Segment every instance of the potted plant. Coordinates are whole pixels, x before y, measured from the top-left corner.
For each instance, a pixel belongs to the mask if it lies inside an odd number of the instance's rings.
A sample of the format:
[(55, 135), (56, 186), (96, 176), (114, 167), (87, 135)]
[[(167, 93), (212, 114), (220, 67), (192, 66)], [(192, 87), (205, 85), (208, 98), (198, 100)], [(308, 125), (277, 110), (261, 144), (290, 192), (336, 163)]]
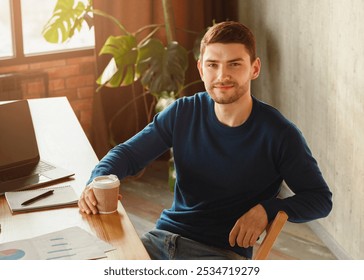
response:
[[(137, 99), (151, 95), (154, 100), (147, 112), (148, 120), (151, 120), (154, 107), (158, 112), (162, 110), (180, 96), (182, 91), (192, 84), (202, 82), (199, 80), (185, 85), (185, 74), (188, 68), (188, 56), (191, 52), (197, 60), (199, 53), (199, 45), (203, 32), (186, 31), (196, 36), (195, 48), (189, 52), (175, 40), (174, 35), (175, 28), (171, 0), (162, 0), (165, 24), (151, 24), (142, 27), (134, 33), (129, 32), (120, 21), (111, 15), (100, 10), (93, 8), (92, 0), (77, 3), (73, 0), (58, 0), (49, 21), (45, 24), (42, 34), (47, 41), (53, 43), (61, 43), (75, 36), (85, 23), (91, 28), (93, 16), (100, 16), (111, 21), (119, 27), (123, 35), (116, 36), (110, 35), (101, 49), (99, 55), (111, 55), (110, 61), (96, 81), (99, 87), (121, 87), (140, 82), (143, 88), (143, 94), (139, 95), (133, 94), (134, 98), (120, 108), (110, 122), (109, 127), (118, 115)], [(167, 41), (166, 45), (159, 39), (154, 36), (161, 28), (165, 29)], [(174, 185), (173, 173), (174, 175), (173, 160), (170, 166), (170, 186)], [(111, 136), (111, 145), (117, 145), (116, 141)], [(149, 30), (146, 36), (140, 36)], [(131, 87), (134, 92), (136, 89)]]

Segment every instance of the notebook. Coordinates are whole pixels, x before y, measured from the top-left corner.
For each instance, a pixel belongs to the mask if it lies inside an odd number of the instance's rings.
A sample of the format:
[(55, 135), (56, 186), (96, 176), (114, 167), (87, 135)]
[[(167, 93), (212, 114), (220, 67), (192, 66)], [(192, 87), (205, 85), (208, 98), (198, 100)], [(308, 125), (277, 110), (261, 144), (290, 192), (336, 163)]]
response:
[(36, 186), (72, 176), (74, 173), (57, 166), (51, 163), (43, 161), (40, 157), (30, 109), (27, 99), (3, 104), (0, 105), (0, 195), (6, 192), (31, 188)]
[[(11, 192), (6, 192), (5, 197), (8, 203), (10, 209), (12, 213), (30, 211), (38, 210), (48, 208), (56, 208), (60, 207), (73, 206), (77, 205), (78, 197), (74, 190), (71, 186), (67, 185), (68, 186), (58, 186), (43, 188)], [(53, 194), (49, 196), (40, 199), (30, 204), (21, 205), (26, 201), (50, 190), (53, 190)]]

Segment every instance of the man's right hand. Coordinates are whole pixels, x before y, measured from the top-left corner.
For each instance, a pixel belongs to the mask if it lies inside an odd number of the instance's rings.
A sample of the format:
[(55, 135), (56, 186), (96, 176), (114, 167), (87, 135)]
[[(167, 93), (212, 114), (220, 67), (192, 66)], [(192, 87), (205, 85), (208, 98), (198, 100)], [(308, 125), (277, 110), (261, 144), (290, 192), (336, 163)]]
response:
[(82, 193), (80, 197), (78, 202), (78, 206), (81, 212), (88, 214), (97, 214), (98, 212), (98, 210), (96, 206), (97, 205), (97, 201), (94, 194), (93, 189), (89, 186), (87, 186)]

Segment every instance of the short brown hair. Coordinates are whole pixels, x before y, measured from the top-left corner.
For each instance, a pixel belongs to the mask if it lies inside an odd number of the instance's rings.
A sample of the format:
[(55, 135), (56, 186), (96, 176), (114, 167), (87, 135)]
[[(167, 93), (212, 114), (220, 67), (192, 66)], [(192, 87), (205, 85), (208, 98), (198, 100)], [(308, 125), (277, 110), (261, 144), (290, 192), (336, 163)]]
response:
[(256, 57), (256, 43), (255, 38), (253, 34), (248, 27), (238, 22), (230, 21), (226, 21), (214, 25), (207, 31), (201, 41), (200, 48), (200, 55), (201, 59), (207, 45), (215, 43), (221, 43), (225, 44), (232, 43), (238, 43), (243, 44), (246, 48), (250, 56), (251, 62), (255, 61)]

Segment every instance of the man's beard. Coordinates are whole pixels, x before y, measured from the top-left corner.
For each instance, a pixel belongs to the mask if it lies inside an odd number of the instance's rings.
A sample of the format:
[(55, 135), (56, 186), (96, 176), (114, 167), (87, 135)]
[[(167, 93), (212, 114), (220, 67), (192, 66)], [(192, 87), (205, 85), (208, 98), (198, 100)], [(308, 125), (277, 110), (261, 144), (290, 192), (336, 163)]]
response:
[[(211, 97), (216, 103), (224, 105), (233, 103), (240, 99), (243, 96), (249, 91), (249, 82), (248, 82), (243, 85), (239, 86), (238, 83), (234, 82), (218, 82), (211, 84), (211, 85), (208, 89), (208, 91)], [(233, 90), (232, 88), (227, 91), (230, 91), (225, 93), (223, 92), (215, 95), (215, 91), (225, 91), (215, 86), (221, 86), (225, 85), (229, 85), (233, 86)]]

